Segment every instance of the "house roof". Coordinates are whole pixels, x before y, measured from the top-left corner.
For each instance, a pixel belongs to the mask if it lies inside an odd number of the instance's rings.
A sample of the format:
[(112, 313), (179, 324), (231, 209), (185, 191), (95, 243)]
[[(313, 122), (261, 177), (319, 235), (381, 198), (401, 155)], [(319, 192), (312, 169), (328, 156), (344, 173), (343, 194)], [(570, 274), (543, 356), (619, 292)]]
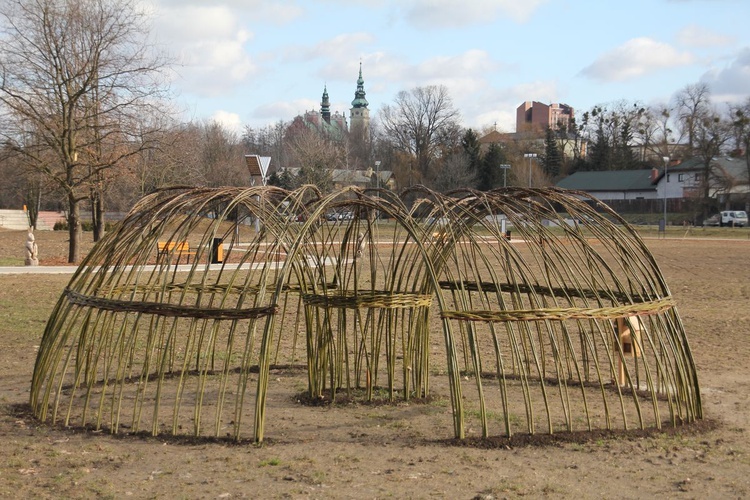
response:
[[(381, 188), (387, 186), (391, 180), (393, 173), (389, 170), (378, 170), (380, 171), (363, 170), (331, 169), (331, 178), (334, 183), (344, 185), (362, 185), (369, 186), (373, 180), (373, 176), (379, 176), (378, 184)], [(295, 167), (286, 169), (293, 175), (297, 175), (301, 169)]]
[(579, 171), (559, 181), (556, 186), (563, 188), (581, 190), (589, 192), (606, 191), (644, 191), (657, 189), (651, 179), (652, 172), (649, 168), (639, 170), (597, 171)]
[[(517, 132), (511, 132), (505, 133), (494, 130), (479, 138), (478, 141), (481, 144), (505, 143), (513, 141), (543, 141), (545, 137), (544, 132), (537, 131), (533, 130)], [(571, 133), (568, 133), (566, 139), (571, 140), (575, 139), (575, 134)], [(557, 140), (561, 140), (560, 134), (556, 133)]]
[(362, 170), (355, 170), (333, 169), (332, 172), (332, 179), (334, 183), (343, 184), (351, 184), (355, 185), (360, 184), (369, 184), (372, 179), (366, 175), (368, 171)]
[[(748, 183), (748, 168), (744, 158), (740, 159), (727, 157), (721, 157), (712, 159), (712, 165), (719, 168), (713, 168), (713, 174), (722, 177), (728, 177), (739, 183)], [(694, 157), (684, 161), (677, 165), (669, 167), (669, 172), (683, 172), (702, 171), (704, 167), (702, 159), (698, 157)]]
[(484, 144), (484, 143), (488, 144), (502, 142), (504, 134), (496, 130), (494, 130), (479, 138), (477, 142)]
[(724, 157), (716, 159), (716, 164), (717, 163), (722, 175), (726, 177), (731, 177), (735, 182), (742, 183), (748, 183), (750, 180), (750, 173), (746, 162), (744, 158), (737, 158)]
[(683, 161), (676, 165), (671, 165), (667, 168), (669, 172), (687, 172), (701, 170), (703, 169), (703, 163), (701, 159), (697, 157), (693, 157)]
[(511, 132), (507, 133), (500, 132), (496, 130), (494, 130), (479, 138), (478, 141), (481, 144), (506, 143), (510, 141), (533, 140), (544, 140), (544, 135), (536, 131)]

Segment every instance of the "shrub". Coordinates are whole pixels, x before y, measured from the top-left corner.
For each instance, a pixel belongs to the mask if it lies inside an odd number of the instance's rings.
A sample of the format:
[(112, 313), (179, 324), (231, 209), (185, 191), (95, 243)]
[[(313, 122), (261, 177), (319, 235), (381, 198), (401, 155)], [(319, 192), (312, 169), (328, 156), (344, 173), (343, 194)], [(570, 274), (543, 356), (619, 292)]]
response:
[[(69, 227), (67, 221), (59, 221), (54, 224), (53, 229), (55, 231), (67, 231)], [(93, 231), (93, 222), (89, 221), (82, 221), (81, 226), (83, 231)], [(106, 221), (105, 224), (105, 232), (111, 231), (115, 226), (117, 222)]]

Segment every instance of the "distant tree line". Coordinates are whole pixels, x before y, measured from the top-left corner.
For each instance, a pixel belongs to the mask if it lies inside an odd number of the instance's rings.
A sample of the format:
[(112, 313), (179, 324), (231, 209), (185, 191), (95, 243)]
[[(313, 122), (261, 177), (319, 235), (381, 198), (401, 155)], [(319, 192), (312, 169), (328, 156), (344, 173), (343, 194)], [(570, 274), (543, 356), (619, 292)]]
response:
[(421, 184), (440, 191), (464, 188), (487, 190), (504, 186), (545, 186), (572, 172), (586, 170), (622, 170), (660, 166), (664, 157), (677, 160), (696, 156), (704, 160), (707, 180), (715, 157), (725, 154), (744, 157), (750, 176), (750, 99), (740, 104), (718, 106), (711, 102), (710, 89), (704, 84), (687, 85), (668, 105), (652, 107), (623, 101), (598, 105), (580, 115), (580, 119), (546, 130), (537, 137), (483, 143), (481, 139), (494, 130), (465, 128), (445, 86), (427, 86), (401, 91), (375, 114), (367, 136), (347, 132), (332, 136), (298, 120), (282, 121), (236, 133), (215, 122), (181, 122), (170, 103), (171, 94), (165, 75), (173, 63), (149, 43), (148, 18), (136, 0), (6, 0), (0, 7), (0, 208), (27, 206), (33, 225), (39, 210), (65, 210), (70, 234), (69, 262), (78, 262), (82, 211), (89, 211), (96, 241), (102, 234), (106, 211), (126, 211), (142, 196), (164, 187), (180, 185), (201, 186), (248, 185), (250, 180), (243, 158), (246, 153), (272, 157), (270, 183), (289, 188), (312, 182), (325, 192), (333, 188), (331, 169), (378, 169), (392, 172), (397, 188)]

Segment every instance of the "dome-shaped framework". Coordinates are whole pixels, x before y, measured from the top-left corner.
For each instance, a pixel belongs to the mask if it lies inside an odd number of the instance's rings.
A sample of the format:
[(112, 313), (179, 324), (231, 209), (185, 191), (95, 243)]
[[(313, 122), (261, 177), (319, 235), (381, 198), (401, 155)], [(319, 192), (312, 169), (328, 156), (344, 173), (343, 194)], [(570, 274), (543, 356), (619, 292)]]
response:
[[(398, 377), (404, 397), (408, 398), (412, 391), (423, 396), (428, 390), (428, 366), (418, 360), (427, 357), (426, 320), (435, 291), (429, 270), (428, 252), (430, 241), (422, 227), (414, 223), (403, 204), (388, 191), (364, 191), (351, 189), (338, 192), (321, 201), (311, 215), (313, 219), (334, 219), (326, 224), (316, 224), (291, 252), (301, 252), (312, 265), (305, 269), (312, 274), (308, 281), (319, 286), (310, 286), (303, 295), (308, 333), (308, 357), (310, 361), (310, 396), (317, 397), (328, 389), (334, 398), (337, 388), (364, 388), (371, 399), (373, 387), (379, 386), (381, 362), (387, 365), (382, 375), (385, 379), (389, 398), (394, 399)], [(396, 376), (395, 358), (402, 358), (401, 376)], [(385, 224), (379, 221), (383, 216), (396, 223)]]
[[(277, 315), (283, 319), (275, 324), (286, 331), (287, 309), (297, 310), (284, 295), (295, 291), (298, 300), (300, 287), (292, 275), (281, 295), (275, 293), (276, 278), (286, 262), (287, 249), (296, 238), (297, 219), (305, 217), (305, 203), (317, 198), (318, 192), (308, 187), (292, 193), (269, 187), (243, 189), (198, 189), (161, 192), (141, 200), (114, 232), (108, 234), (84, 260), (61, 297), (47, 325), (39, 351), (32, 382), (31, 403), (35, 413), (41, 420), (109, 428), (111, 432), (144, 430), (152, 433), (232, 435), (239, 438), (246, 404), (251, 404), (249, 375), (256, 368), (266, 320)], [(260, 232), (252, 229), (257, 219)]]
[(430, 352), (440, 340), (430, 337), (430, 326), (441, 325), (456, 437), (463, 437), (468, 421), (475, 419), (485, 435), (502, 434), (660, 426), (702, 418), (697, 376), (682, 324), (656, 264), (638, 235), (613, 213), (584, 194), (553, 190), (506, 189), (489, 193), (464, 191), (443, 195), (418, 187), (398, 197), (385, 190), (342, 189), (324, 198), (311, 186), (292, 192), (270, 187), (243, 189), (190, 189), (158, 193), (142, 200), (117, 229), (96, 246), (73, 277), (48, 322), (35, 367), (30, 401), (39, 419), (108, 429), (241, 437), (255, 390), (254, 438), (263, 440), (270, 368), (280, 362), (292, 363), (303, 354), (296, 337), (304, 324), (309, 393), (312, 398), (344, 391), (356, 397), (372, 398), (376, 388), (386, 398), (424, 396), (430, 391)]
[(653, 258), (636, 232), (618, 215), (584, 194), (554, 189), (535, 190), (507, 189), (490, 193), (462, 192), (440, 200), (447, 223), (441, 226), (440, 238), (445, 248), (434, 261), (442, 290), (451, 295), (440, 315), (451, 324), (445, 328), (459, 331), (458, 351), (466, 372), (474, 376), (476, 395), (473, 399), (462, 398), (459, 387), (454, 387), (454, 402), (471, 401), (472, 410), (455, 412), (456, 436), (463, 436), (463, 415), (478, 415), (484, 437), (490, 435), (493, 419), (508, 437), (517, 429), (530, 433), (599, 429), (660, 427), (666, 421), (674, 425), (701, 417), (700, 397), (695, 368), (683, 327), (668, 289)]
[[(314, 399), (327, 396), (333, 401), (338, 391), (344, 391), (349, 396), (372, 400), (378, 388), (378, 398), (425, 396), (429, 390), (429, 312), (436, 289), (435, 275), (431, 271), (429, 250), (432, 243), (426, 228), (415, 222), (399, 198), (387, 190), (344, 188), (309, 206), (309, 218), (300, 230), (299, 236), (290, 249), (287, 270), (291, 271), (301, 263), (299, 275), (304, 283), (302, 298), (304, 307), (308, 370), (308, 395)], [(260, 386), (256, 418), (255, 439), (262, 439), (265, 416), (265, 386)], [(272, 320), (268, 325), (269, 338), (278, 332)], [(283, 273), (277, 284), (277, 292), (283, 290), (285, 279)], [(267, 338), (265, 342), (272, 346), (277, 339)]]

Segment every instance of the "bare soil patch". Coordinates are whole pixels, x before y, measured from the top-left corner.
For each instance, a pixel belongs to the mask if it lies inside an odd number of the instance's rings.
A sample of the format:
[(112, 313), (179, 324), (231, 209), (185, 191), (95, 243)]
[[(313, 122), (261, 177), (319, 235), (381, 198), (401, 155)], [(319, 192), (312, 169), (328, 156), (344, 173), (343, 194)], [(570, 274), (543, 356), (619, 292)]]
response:
[[(309, 404), (301, 396), (306, 385), (305, 371), (297, 366), (278, 366), (272, 372), (274, 390), (269, 394), (266, 442), (262, 446), (223, 439), (153, 438), (140, 433), (118, 435), (41, 425), (28, 415), (28, 393), (36, 352), (47, 319), (70, 275), (0, 275), (0, 438), (4, 448), (0, 458), (0, 497), (28, 498), (159, 497), (206, 498), (352, 498), (515, 498), (520, 496), (562, 498), (641, 498), (649, 496), (687, 498), (740, 498), (750, 496), (750, 342), (750, 240), (652, 239), (646, 241), (666, 277), (688, 334), (699, 371), (706, 420), (695, 425), (666, 429), (660, 433), (629, 432), (565, 433), (481, 440), (476, 429), (469, 429), (466, 441), (454, 441), (447, 384), (438, 374), (433, 375), (430, 400), (374, 404), (342, 400), (335, 404)], [(37, 233), (42, 265), (63, 263), (67, 252), (67, 233)], [(0, 257), (23, 257), (24, 232), (0, 231)]]

